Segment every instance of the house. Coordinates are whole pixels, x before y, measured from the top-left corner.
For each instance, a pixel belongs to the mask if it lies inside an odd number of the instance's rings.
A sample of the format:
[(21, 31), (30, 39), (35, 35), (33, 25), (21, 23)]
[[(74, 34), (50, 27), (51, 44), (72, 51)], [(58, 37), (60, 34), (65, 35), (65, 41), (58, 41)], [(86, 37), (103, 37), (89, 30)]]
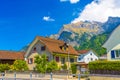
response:
[(96, 53), (91, 50), (80, 50), (78, 51), (77, 51), (79, 55), (77, 59), (77, 66), (79, 70), (80, 73), (85, 73), (83, 72), (88, 71), (88, 63), (92, 61), (98, 60), (98, 58), (96, 54), (94, 54)]
[(86, 63), (87, 64), (92, 61), (98, 60), (98, 58), (96, 54), (91, 50), (80, 50), (78, 51), (79, 55), (77, 61), (77, 62), (82, 63)]
[(35, 68), (34, 57), (37, 55), (45, 54), (47, 55), (47, 59), (48, 61), (55, 60), (57, 63), (59, 67), (63, 65), (64, 64), (65, 64), (70, 67), (70, 63), (77, 62), (77, 57), (78, 53), (77, 52), (72, 46), (68, 45), (64, 42), (60, 40), (57, 40), (46, 37), (43, 37), (37, 36), (31, 43), (28, 48), (25, 54), (25, 56), (24, 56), (26, 61), (27, 61), (29, 69), (32, 70)]
[(0, 63), (3, 64), (9, 63), (7, 64), (13, 64), (15, 60), (24, 60), (24, 53), (22, 52), (8, 51), (2, 51), (1, 49), (0, 54)]
[(105, 54), (101, 56), (100, 55), (99, 60), (107, 60), (107, 54)]
[(106, 42), (103, 44), (103, 47), (107, 49), (107, 60), (111, 61), (116, 60), (120, 60), (120, 26), (117, 27), (117, 28), (113, 30), (113, 31)]

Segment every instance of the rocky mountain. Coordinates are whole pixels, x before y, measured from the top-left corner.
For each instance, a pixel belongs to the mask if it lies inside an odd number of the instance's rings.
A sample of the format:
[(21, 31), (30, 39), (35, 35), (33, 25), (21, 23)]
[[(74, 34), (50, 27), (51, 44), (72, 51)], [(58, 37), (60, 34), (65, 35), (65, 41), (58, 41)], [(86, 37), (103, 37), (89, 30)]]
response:
[(120, 17), (109, 17), (107, 22), (106, 22), (102, 25), (102, 29), (103, 28), (105, 32), (112, 32), (118, 25), (119, 27), (120, 21)]
[(120, 23), (120, 18), (118, 17), (109, 17), (107, 21), (103, 23), (94, 21), (90, 22), (91, 21), (81, 21), (77, 23), (73, 23), (64, 25), (60, 30), (58, 33), (59, 34), (51, 35), (50, 37), (57, 39), (59, 39), (71, 44), (71, 45), (76, 46), (80, 46), (86, 39), (89, 40), (94, 36), (104, 33), (111, 33)]

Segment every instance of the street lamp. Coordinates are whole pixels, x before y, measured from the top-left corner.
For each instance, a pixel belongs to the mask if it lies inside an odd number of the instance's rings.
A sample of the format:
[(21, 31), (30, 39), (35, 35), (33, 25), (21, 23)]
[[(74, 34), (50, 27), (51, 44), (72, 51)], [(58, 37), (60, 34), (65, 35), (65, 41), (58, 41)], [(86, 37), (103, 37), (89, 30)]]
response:
[(69, 77), (69, 66), (70, 68), (69, 61), (70, 63), (69, 54), (69, 45), (68, 48), (68, 79)]
[(69, 44), (65, 43), (64, 44), (64, 49), (67, 51), (68, 55), (67, 53), (68, 63), (68, 69), (67, 67), (68, 71), (67, 76), (68, 74), (67, 78), (68, 80), (69, 76), (69, 68), (70, 66), (69, 61), (70, 63), (69, 54)]

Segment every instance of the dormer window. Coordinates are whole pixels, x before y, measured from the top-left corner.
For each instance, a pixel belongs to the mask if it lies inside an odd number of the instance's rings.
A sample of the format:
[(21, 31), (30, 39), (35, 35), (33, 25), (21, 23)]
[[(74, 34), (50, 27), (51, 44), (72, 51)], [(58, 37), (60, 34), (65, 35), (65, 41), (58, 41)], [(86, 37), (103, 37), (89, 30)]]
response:
[(36, 51), (36, 47), (34, 47), (33, 51)]
[(68, 46), (65, 42), (64, 45), (60, 46), (60, 49), (66, 51), (68, 50)]
[(45, 51), (45, 46), (42, 46), (41, 49), (41, 51)]

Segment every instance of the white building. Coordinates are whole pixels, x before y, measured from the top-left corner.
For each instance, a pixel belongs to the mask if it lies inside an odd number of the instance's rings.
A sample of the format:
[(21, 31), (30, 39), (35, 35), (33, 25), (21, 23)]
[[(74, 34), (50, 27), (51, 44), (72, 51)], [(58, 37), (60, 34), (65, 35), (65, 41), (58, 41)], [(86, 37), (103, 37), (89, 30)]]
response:
[(120, 26), (118, 26), (111, 34), (107, 41), (104, 43), (103, 48), (104, 46), (107, 50), (107, 60), (112, 61), (116, 60), (120, 60)]
[(91, 50), (82, 50), (78, 51), (79, 55), (77, 61), (77, 62), (84, 63), (88, 64), (89, 62), (94, 61), (99, 59), (95, 53)]

